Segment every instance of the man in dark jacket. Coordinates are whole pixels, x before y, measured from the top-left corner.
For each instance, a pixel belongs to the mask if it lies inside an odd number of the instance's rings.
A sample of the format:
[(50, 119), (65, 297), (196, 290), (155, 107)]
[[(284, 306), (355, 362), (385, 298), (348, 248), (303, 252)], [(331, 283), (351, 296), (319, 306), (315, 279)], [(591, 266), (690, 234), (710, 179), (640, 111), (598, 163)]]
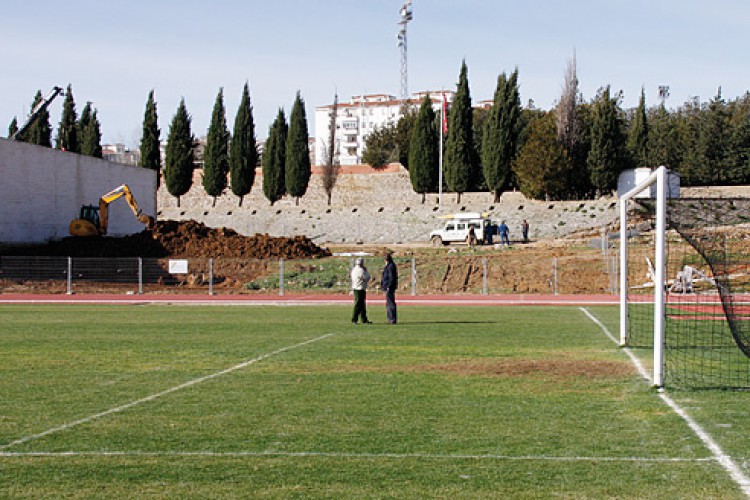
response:
[(382, 290), (385, 292), (386, 302), (386, 307), (387, 319), (389, 324), (397, 324), (397, 308), (395, 300), (395, 292), (398, 285), (398, 276), (397, 269), (391, 254), (386, 254), (385, 259), (385, 267), (383, 271), (381, 286)]

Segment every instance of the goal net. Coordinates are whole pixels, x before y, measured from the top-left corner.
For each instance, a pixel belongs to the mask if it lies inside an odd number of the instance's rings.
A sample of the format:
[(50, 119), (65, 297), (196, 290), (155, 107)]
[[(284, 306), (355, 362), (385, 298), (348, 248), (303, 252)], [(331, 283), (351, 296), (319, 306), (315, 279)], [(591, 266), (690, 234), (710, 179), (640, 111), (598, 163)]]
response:
[[(646, 181), (621, 198), (621, 267), (621, 343), (630, 347), (653, 349), (653, 381), (655, 385), (688, 388), (750, 388), (750, 229), (750, 200), (723, 198), (666, 198), (666, 169), (656, 172)], [(637, 194), (651, 188), (655, 198), (637, 198)]]

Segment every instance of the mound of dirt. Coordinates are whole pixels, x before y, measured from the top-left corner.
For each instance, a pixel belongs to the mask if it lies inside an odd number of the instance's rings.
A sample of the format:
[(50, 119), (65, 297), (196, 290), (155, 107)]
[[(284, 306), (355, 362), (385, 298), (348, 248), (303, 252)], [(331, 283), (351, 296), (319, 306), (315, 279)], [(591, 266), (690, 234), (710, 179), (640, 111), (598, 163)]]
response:
[(3, 255), (23, 255), (89, 257), (211, 258), (236, 258), (259, 259), (279, 258), (290, 259), (303, 259), (330, 256), (329, 250), (316, 246), (308, 237), (300, 236), (288, 238), (257, 234), (250, 237), (244, 236), (231, 229), (223, 228), (210, 228), (200, 222), (192, 221), (159, 221), (154, 229), (123, 237), (69, 237), (43, 245), (5, 249)]

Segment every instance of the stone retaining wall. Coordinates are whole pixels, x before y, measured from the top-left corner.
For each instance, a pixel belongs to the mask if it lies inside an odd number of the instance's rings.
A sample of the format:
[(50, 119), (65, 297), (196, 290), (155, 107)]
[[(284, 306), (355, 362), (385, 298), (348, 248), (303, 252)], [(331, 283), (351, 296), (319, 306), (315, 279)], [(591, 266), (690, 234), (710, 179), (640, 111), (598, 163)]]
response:
[(158, 219), (195, 220), (212, 227), (230, 227), (243, 234), (267, 233), (272, 236), (306, 235), (319, 243), (356, 243), (377, 244), (427, 242), (430, 231), (441, 226), (443, 222), (438, 216), (462, 212), (485, 212), (497, 221), (505, 220), (511, 231), (511, 240), (520, 238), (522, 219), (529, 221), (531, 239), (560, 237), (582, 229), (598, 229), (603, 225), (617, 220), (617, 203), (614, 197), (583, 201), (542, 201), (528, 200), (519, 192), (504, 193), (497, 204), (490, 193), (465, 193), (457, 204), (455, 192), (443, 194), (442, 204), (438, 205), (438, 194), (428, 195), (425, 203), (421, 204), (421, 196), (413, 192), (407, 171), (397, 164), (383, 171), (376, 171), (366, 167), (342, 172), (334, 189), (331, 206), (327, 205), (320, 174), (313, 174), (307, 194), (296, 205), (295, 200), (286, 197), (271, 206), (262, 193), (262, 176), (259, 169), (251, 194), (245, 197), (242, 207), (238, 206), (238, 198), (229, 191), (216, 199), (216, 206), (202, 188), (202, 172), (196, 171), (193, 188), (181, 198), (179, 208), (176, 199), (165, 190), (163, 183), (158, 193)]

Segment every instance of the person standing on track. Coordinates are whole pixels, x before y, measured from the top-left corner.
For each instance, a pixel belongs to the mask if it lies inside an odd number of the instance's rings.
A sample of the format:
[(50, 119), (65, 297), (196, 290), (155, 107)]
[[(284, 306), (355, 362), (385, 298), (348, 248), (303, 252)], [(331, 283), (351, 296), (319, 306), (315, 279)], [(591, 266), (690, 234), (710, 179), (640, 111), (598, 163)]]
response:
[(364, 264), (364, 258), (357, 258), (354, 267), (351, 272), (351, 284), (354, 297), (354, 306), (352, 318), (352, 323), (356, 325), (361, 317), (362, 323), (367, 324), (372, 323), (367, 319), (366, 304), (366, 290), (371, 277)]
[(385, 266), (382, 277), (381, 286), (382, 290), (385, 292), (387, 320), (389, 324), (397, 324), (397, 308), (395, 298), (395, 292), (398, 285), (398, 275), (396, 266), (390, 253), (385, 255)]

